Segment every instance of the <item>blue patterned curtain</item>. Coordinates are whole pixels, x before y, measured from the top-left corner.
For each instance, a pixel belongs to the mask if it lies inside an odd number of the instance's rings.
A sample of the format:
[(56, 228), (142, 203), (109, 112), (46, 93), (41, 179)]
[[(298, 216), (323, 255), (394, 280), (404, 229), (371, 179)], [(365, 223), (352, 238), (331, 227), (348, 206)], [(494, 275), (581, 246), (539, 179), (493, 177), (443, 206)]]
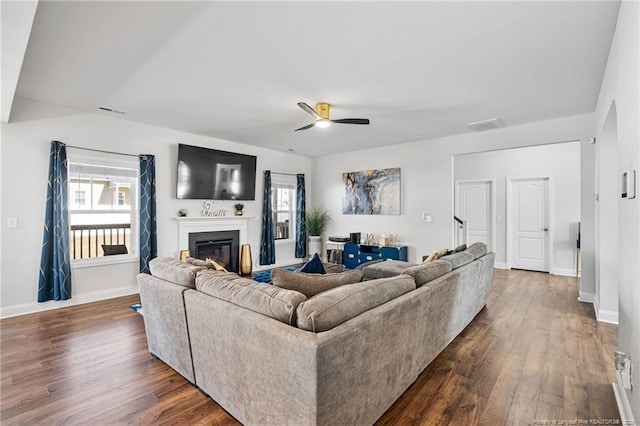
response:
[(262, 216), (262, 224), (261, 247), (259, 259), (259, 265), (269, 265), (275, 263), (275, 244), (274, 229), (272, 205), (271, 188), (272, 190), (271, 179), (271, 172), (265, 169), (264, 174), (263, 207)]
[(296, 209), (296, 234), (295, 257), (298, 258), (305, 258), (307, 254), (306, 253), (306, 206), (305, 183), (305, 178), (304, 174), (297, 174), (296, 199), (297, 204)]
[(58, 141), (52, 141), (50, 151), (49, 172), (46, 203), (44, 231), (39, 275), (38, 294), (38, 302), (44, 302), (50, 300), (65, 300), (71, 298), (71, 282), (69, 241), (68, 196), (68, 166), (65, 145)]
[(140, 215), (139, 220), (140, 260), (140, 272), (149, 273), (149, 261), (158, 256), (157, 255), (156, 207), (155, 159), (153, 155), (140, 155), (140, 186), (139, 207)]

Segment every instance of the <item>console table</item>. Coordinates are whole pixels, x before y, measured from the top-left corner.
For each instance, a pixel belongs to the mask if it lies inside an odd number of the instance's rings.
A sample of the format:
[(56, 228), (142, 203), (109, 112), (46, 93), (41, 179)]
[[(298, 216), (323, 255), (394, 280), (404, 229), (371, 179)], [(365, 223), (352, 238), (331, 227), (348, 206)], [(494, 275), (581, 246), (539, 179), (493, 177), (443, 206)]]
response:
[(361, 264), (374, 260), (382, 259), (384, 260), (389, 259), (407, 261), (407, 246), (382, 246), (348, 243), (344, 243), (343, 262), (346, 268), (351, 269), (355, 268)]

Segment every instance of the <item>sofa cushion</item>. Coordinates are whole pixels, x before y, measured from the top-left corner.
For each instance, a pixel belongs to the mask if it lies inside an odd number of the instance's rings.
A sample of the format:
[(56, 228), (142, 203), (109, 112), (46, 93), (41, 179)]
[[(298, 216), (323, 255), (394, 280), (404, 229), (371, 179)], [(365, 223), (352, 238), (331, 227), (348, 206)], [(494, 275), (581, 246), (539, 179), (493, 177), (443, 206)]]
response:
[(406, 269), (416, 264), (402, 261), (388, 259), (383, 261), (369, 264), (362, 269), (363, 273), (363, 279), (367, 280), (392, 277), (399, 275)]
[(201, 259), (191, 257), (187, 257), (184, 261), (184, 262), (197, 266), (204, 267), (208, 269), (214, 269), (214, 267), (211, 263)]
[(469, 252), (468, 253), (468, 249), (465, 251), (456, 253), (442, 257), (441, 260), (445, 261), (450, 262), (454, 270), (475, 260), (474, 254)]
[(469, 246), (466, 250), (466, 252), (474, 255), (474, 259), (477, 259), (487, 254), (488, 250), (486, 244), (485, 244), (481, 242), (476, 242)]
[(209, 295), (272, 318), (287, 324), (295, 325), (296, 307), (307, 299), (302, 293), (273, 286), (258, 283), (250, 279), (240, 277), (236, 274), (217, 271), (205, 271), (196, 276), (196, 289)]
[(319, 294), (300, 304), (297, 310), (298, 322), (298, 327), (304, 330), (319, 332), (325, 331), (335, 327), (363, 313), (400, 296), (416, 288), (414, 279), (406, 274), (393, 277), (361, 282), (335, 288)]
[(420, 287), (426, 283), (446, 274), (452, 270), (452, 264), (445, 260), (436, 260), (436, 261), (425, 263), (415, 266), (410, 267), (401, 272), (402, 274), (409, 275), (414, 278), (417, 287)]
[(362, 278), (362, 271), (358, 270), (349, 270), (341, 273), (321, 274), (308, 274), (301, 272), (289, 272), (285, 270), (276, 269), (272, 271), (272, 282), (274, 286), (297, 291), (309, 298), (317, 294), (339, 286), (359, 282)]
[(309, 273), (322, 274), (326, 273), (324, 268), (322, 262), (317, 253), (315, 253), (312, 258), (308, 261), (301, 267), (299, 272)]
[(152, 275), (164, 280), (183, 286), (190, 288), (195, 288), (195, 279), (198, 272), (206, 270), (206, 268), (201, 266), (197, 266), (168, 257), (159, 257), (152, 259), (149, 263), (149, 268)]

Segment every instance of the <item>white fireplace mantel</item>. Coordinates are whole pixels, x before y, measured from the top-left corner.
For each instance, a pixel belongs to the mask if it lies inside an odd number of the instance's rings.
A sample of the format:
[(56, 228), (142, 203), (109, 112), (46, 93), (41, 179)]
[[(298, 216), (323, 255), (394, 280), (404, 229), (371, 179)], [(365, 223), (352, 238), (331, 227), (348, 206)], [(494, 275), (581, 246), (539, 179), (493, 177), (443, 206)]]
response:
[(253, 218), (249, 216), (219, 216), (215, 217), (177, 217), (173, 218), (178, 222), (178, 251), (189, 249), (189, 233), (205, 232), (228, 231), (239, 230), (239, 241), (240, 245), (248, 243), (248, 221)]

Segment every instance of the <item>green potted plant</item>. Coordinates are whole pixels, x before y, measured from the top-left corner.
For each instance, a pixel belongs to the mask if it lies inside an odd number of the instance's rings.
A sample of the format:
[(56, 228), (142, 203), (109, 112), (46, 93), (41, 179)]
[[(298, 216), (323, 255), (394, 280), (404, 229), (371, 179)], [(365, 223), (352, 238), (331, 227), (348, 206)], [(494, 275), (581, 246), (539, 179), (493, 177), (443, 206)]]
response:
[(235, 211), (235, 215), (238, 216), (242, 216), (243, 214), (243, 210), (244, 206), (242, 203), (238, 203), (234, 205)]
[(323, 209), (317, 208), (309, 210), (306, 214), (306, 229), (309, 236), (308, 249), (308, 254), (311, 258), (315, 253), (322, 254), (322, 235), (326, 230), (331, 220), (330, 213)]

